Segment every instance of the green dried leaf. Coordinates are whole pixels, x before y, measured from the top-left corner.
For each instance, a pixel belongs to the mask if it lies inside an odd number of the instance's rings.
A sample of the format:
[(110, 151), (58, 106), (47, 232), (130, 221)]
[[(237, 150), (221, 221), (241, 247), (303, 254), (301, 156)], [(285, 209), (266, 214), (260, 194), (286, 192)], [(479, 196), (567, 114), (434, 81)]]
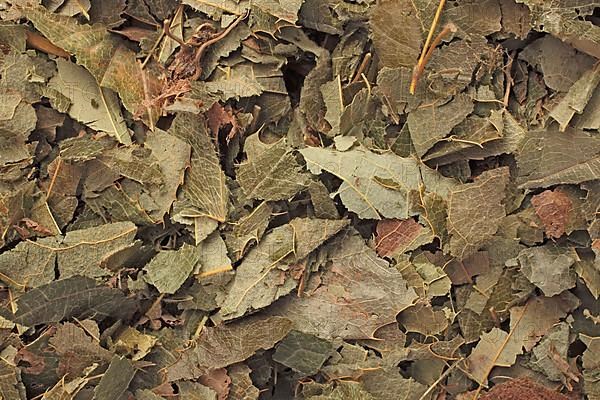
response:
[[(413, 67), (418, 59), (421, 52), (421, 47), (423, 40), (422, 35), (427, 21), (420, 20), (423, 15), (428, 15), (433, 9), (432, 5), (421, 7), (427, 1), (419, 1), (418, 5), (408, 0), (397, 1), (393, 0), (379, 1), (370, 14), (370, 25), (372, 30), (374, 46), (380, 58), (381, 66), (393, 68), (400, 67)], [(399, 25), (403, 29), (398, 29)]]
[(279, 0), (243, 0), (239, 1), (235, 0), (184, 0), (183, 3), (191, 5), (192, 7), (209, 15), (216, 20), (221, 19), (224, 12), (239, 15), (243, 14), (245, 10), (250, 9), (257, 8), (277, 18), (291, 23), (295, 23), (297, 19), (297, 14), (302, 4), (303, 0), (293, 0), (289, 1)]
[(124, 394), (128, 387), (136, 372), (136, 370), (130, 361), (126, 358), (115, 355), (112, 360), (108, 368), (100, 380), (100, 381), (94, 390), (94, 400), (106, 400), (117, 399)]
[(99, 2), (92, 2), (89, 12), (89, 18), (92, 23), (100, 23), (111, 28), (121, 25), (125, 21), (121, 16), (126, 7), (126, 0), (106, 0)]
[(409, 332), (413, 332), (420, 333), (426, 336), (431, 336), (439, 334), (448, 328), (448, 320), (443, 310), (435, 310), (430, 305), (423, 303), (417, 303), (417, 304), (401, 312), (398, 318), (400, 324)]
[(569, 123), (575, 114), (582, 114), (600, 81), (600, 66), (596, 66), (585, 72), (577, 82), (575, 82), (566, 95), (552, 110), (549, 115), (559, 123), (560, 131), (563, 132), (566, 130)]
[(594, 58), (582, 53), (577, 52), (573, 47), (551, 35), (546, 35), (530, 44), (519, 54), (519, 58), (526, 60), (529, 64), (536, 67), (543, 72), (543, 77), (544, 81), (548, 87), (559, 92), (567, 92), (577, 80), (579, 80), (586, 71), (593, 67), (594, 62)]
[(296, 161), (291, 149), (286, 143), (284, 138), (270, 146), (261, 142), (257, 134), (247, 139), (245, 145), (248, 161), (239, 166), (237, 175), (238, 181), (247, 197), (265, 200), (281, 200), (290, 198), (307, 187), (309, 176), (301, 172), (301, 167)]
[(30, 287), (35, 287), (50, 283), (54, 278), (56, 267), (62, 278), (78, 275), (93, 277), (108, 275), (109, 271), (102, 268), (100, 264), (104, 258), (110, 254), (131, 244), (137, 231), (135, 225), (129, 222), (102, 225), (97, 227), (68, 232), (65, 236), (57, 236), (40, 239), (36, 241), (21, 242), (11, 251), (0, 254), (0, 270), (3, 275), (1, 279), (14, 288), (20, 291)]
[(54, 89), (69, 99), (71, 103), (68, 112), (71, 117), (98, 131), (105, 132), (112, 136), (121, 143), (127, 145), (131, 144), (130, 135), (121, 112), (118, 98), (114, 92), (109, 89), (100, 87), (92, 75), (85, 69), (70, 62), (57, 59), (58, 74), (50, 80), (49, 87)]
[(568, 366), (568, 350), (570, 342), (569, 337), (570, 331), (568, 323), (563, 322), (556, 325), (545, 335), (537, 346), (532, 349), (532, 358), (530, 362), (534, 369), (542, 372), (550, 379), (554, 381), (560, 381), (565, 378), (565, 367)]
[(366, 390), (372, 395), (374, 399), (381, 400), (395, 398), (400, 394), (403, 400), (419, 400), (425, 393), (427, 387), (412, 378), (405, 378), (394, 368), (367, 370), (361, 378), (361, 381)]
[(36, 28), (55, 45), (75, 55), (79, 64), (85, 67), (97, 81), (99, 86), (111, 89), (118, 93), (128, 111), (135, 115), (142, 115), (145, 121), (152, 127), (159, 116), (159, 112), (156, 106), (147, 107), (143, 104), (146, 99), (158, 96), (161, 85), (156, 77), (149, 73), (147, 69), (143, 70), (135, 58), (135, 53), (114, 37), (101, 25), (79, 25), (75, 19), (60, 15), (50, 13), (42, 7), (23, 9), (25, 16), (32, 21)]
[[(378, 328), (396, 321), (396, 315), (411, 305), (416, 300), (417, 296), (413, 289), (408, 287), (403, 277), (395, 268), (389, 267), (387, 262), (377, 257), (374, 251), (367, 247), (358, 235), (347, 234), (332, 243), (330, 257), (332, 263), (320, 278), (321, 284), (306, 297), (296, 298), (289, 296), (279, 303), (272, 312), (281, 315), (285, 315), (294, 322), (295, 329), (325, 338), (340, 337), (347, 339), (371, 339)], [(365, 314), (371, 317), (367, 319), (363, 318)], [(362, 279), (354, 279), (358, 275)], [(344, 302), (338, 302), (341, 297)], [(377, 287), (376, 292), (371, 289)]]
[[(378, 154), (359, 148), (343, 152), (327, 149), (310, 147), (300, 151), (306, 160), (308, 169), (314, 174), (319, 174), (326, 171), (335, 175), (344, 181), (337, 192), (346, 207), (363, 219), (381, 219), (380, 215), (386, 218), (393, 218), (406, 219), (409, 215), (409, 206), (408, 201), (410, 192), (419, 190), (420, 184), (424, 185), (426, 190), (444, 195), (454, 186), (454, 181), (443, 177), (435, 172), (419, 165), (415, 158), (402, 158), (390, 153)], [(394, 189), (380, 183), (386, 180), (391, 180), (397, 183)]]
[(187, 211), (185, 216), (198, 218), (206, 216), (217, 221), (225, 221), (228, 213), (229, 205), (229, 190), (226, 184), (226, 177), (221, 168), (219, 158), (209, 134), (204, 117), (187, 113), (179, 113), (168, 132), (172, 135), (186, 142), (191, 146), (192, 152), (190, 167), (186, 174), (182, 189), (183, 197), (188, 200), (195, 209)]
[(579, 334), (580, 339), (587, 347), (582, 357), (584, 370), (583, 374), (584, 386), (584, 390), (590, 399), (596, 399), (600, 394), (600, 385), (597, 379), (598, 371), (600, 367), (598, 360), (600, 360), (600, 337), (595, 337)]
[(348, 224), (349, 220), (296, 219), (287, 224), (276, 228), (264, 237), (257, 247), (251, 250), (237, 269), (234, 277), (227, 289), (228, 293), (221, 307), (220, 314), (224, 320), (236, 318), (269, 305), (279, 298), (290, 293), (297, 286), (298, 282), (291, 269), (294, 264), (300, 261), (324, 242), (336, 234)]
[(317, 373), (321, 367), (333, 352), (333, 347), (331, 342), (299, 331), (293, 330), (276, 346), (276, 350), (273, 356), (274, 360), (305, 375), (313, 375)]
[(450, 253), (460, 259), (464, 259), (480, 249), (487, 239), (491, 238), (495, 234), (502, 219), (506, 215), (502, 204), (505, 194), (505, 190), (509, 177), (509, 172), (507, 168), (499, 168), (494, 170), (484, 172), (472, 183), (462, 185), (451, 191), (448, 201), (448, 215), (447, 219), (448, 231), (451, 237), (449, 247)]
[(161, 251), (143, 268), (146, 273), (144, 278), (146, 282), (156, 287), (160, 293), (164, 293), (173, 294), (180, 288), (190, 275), (199, 259), (199, 257), (194, 246), (184, 244), (181, 248), (175, 251)]
[(446, 104), (438, 105), (434, 104), (420, 108), (410, 113), (407, 121), (412, 141), (416, 150), (418, 156), (422, 156), (436, 143), (447, 136), (453, 128), (465, 119), (473, 110), (473, 103), (469, 96), (463, 94), (459, 94)]
[(572, 249), (550, 244), (524, 249), (519, 253), (518, 260), (523, 274), (547, 296), (554, 296), (562, 292), (575, 286), (576, 282), (576, 275), (572, 267), (579, 258), (576, 252)]
[(292, 322), (286, 318), (276, 317), (258, 318), (252, 317), (239, 322), (204, 329), (199, 339), (195, 340), (196, 345), (181, 353), (181, 357), (167, 368), (168, 382), (180, 379), (193, 379), (205, 374), (212, 370), (225, 367), (243, 361), (251, 356), (258, 350), (271, 348), (288, 334), (292, 328)]
[(127, 314), (131, 309), (132, 303), (126, 299), (121, 290), (97, 284), (93, 279), (80, 276), (74, 276), (69, 278), (58, 280), (31, 290), (19, 297), (16, 302), (17, 310), (11, 318), (15, 323), (27, 326), (32, 326), (45, 323), (56, 322), (75, 317), (81, 319), (92, 317), (97, 320), (101, 320), (106, 317)]
[(153, 204), (143, 204), (145, 210), (152, 219), (157, 222), (162, 220), (165, 214), (169, 212), (172, 204), (176, 199), (177, 190), (184, 180), (184, 173), (189, 161), (191, 152), (191, 148), (190, 144), (183, 140), (167, 133), (157, 128), (154, 132), (148, 134), (144, 143), (144, 147), (150, 149), (157, 162), (161, 172), (165, 178), (163, 183), (157, 188), (152, 190), (150, 194)]
[(582, 131), (570, 128), (563, 132), (549, 130), (529, 132), (527, 136), (521, 143), (517, 152), (517, 163), (519, 170), (517, 182), (520, 188), (544, 188), (555, 184), (578, 183), (596, 179), (600, 174), (600, 136), (591, 136)]
[(16, 349), (10, 345), (0, 353), (0, 392), (4, 398), (9, 399), (22, 400), (26, 400), (27, 398), (25, 387), (21, 381), (21, 376), (19, 368), (18, 369), (14, 360), (16, 353)]
[(67, 322), (58, 326), (55, 333), (49, 341), (49, 344), (60, 358), (59, 359), (58, 370), (60, 375), (72, 379), (84, 375), (87, 368), (94, 364), (106, 366), (110, 363), (112, 356), (111, 352), (101, 347), (98, 341), (94, 339), (91, 335), (99, 336), (99, 332), (98, 327), (94, 321), (86, 320), (77, 325), (73, 323)]
[(600, 47), (598, 46), (600, 35), (600, 28), (584, 18), (594, 13), (594, 5), (586, 1), (578, 0), (551, 0), (540, 2), (533, 0), (517, 0), (518, 3), (524, 3), (529, 7), (531, 16), (530, 23), (533, 29), (547, 32), (572, 45), (578, 49), (591, 55), (597, 57), (600, 55)]
[(242, 363), (237, 363), (228, 368), (228, 374), (231, 379), (230, 393), (228, 399), (229, 400), (257, 400), (260, 392), (258, 388), (254, 386), (250, 376), (251, 371), (249, 367)]
[(567, 292), (551, 298), (545, 297), (534, 297), (523, 306), (511, 308), (510, 329), (508, 333), (498, 328), (494, 328), (489, 332), (483, 334), (481, 340), (467, 359), (467, 371), (480, 385), (486, 385), (489, 374), (495, 366), (509, 367), (515, 363), (517, 355), (522, 354), (524, 348), (529, 352), (547, 331), (570, 311), (576, 308), (579, 302), (575, 296)]
[(266, 230), (273, 210), (271, 205), (266, 201), (261, 203), (248, 214), (240, 218), (235, 224), (231, 233), (225, 236), (225, 241), (229, 250), (232, 254), (235, 261), (239, 260), (247, 252), (248, 248), (252, 243), (259, 242)]

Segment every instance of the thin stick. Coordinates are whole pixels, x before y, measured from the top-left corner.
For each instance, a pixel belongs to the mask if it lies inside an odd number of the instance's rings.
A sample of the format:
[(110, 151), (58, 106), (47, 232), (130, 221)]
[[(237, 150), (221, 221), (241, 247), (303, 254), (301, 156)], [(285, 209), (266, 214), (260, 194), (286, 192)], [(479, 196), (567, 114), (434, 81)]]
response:
[(371, 96), (371, 84), (370, 84), (368, 79), (364, 73), (361, 73), (361, 76), (363, 80), (364, 81), (368, 91), (368, 96)]
[[(445, 0), (440, 0), (440, 2), (437, 9), (425, 43), (422, 50), (420, 57), (417, 64), (416, 69), (424, 69), (424, 60), (427, 52), (429, 48), (430, 43), (440, 18), (442, 10), (445, 4)], [(410, 91), (411, 94), (414, 94), (419, 76), (414, 74), (411, 82)]]
[(372, 57), (372, 55), (370, 52), (366, 54), (358, 68), (354, 77), (351, 82), (351, 83), (355, 83), (359, 81), (361, 78), (362, 73), (365, 71)]
[(338, 90), (340, 106), (340, 110), (344, 110), (343, 92), (342, 88), (341, 79), (340, 75), (337, 75), (336, 81), (337, 81)]
[(171, 27), (171, 22), (169, 19), (165, 19), (163, 23), (163, 31), (165, 35), (176, 42), (181, 46), (184, 47), (188, 47), (188, 44), (184, 42), (181, 38), (179, 38), (172, 33), (170, 29)]
[(217, 42), (225, 37), (243, 20), (248, 16), (248, 12), (241, 15), (225, 29), (225, 30), (215, 37), (205, 42), (200, 46), (196, 52), (193, 63), (196, 67), (196, 71), (191, 80), (195, 80), (199, 79), (202, 72), (202, 69), (199, 64), (202, 56), (208, 47)]
[(508, 107), (511, 89), (514, 83), (511, 72), (513, 64), (514, 59), (516, 56), (516, 51), (513, 51), (509, 56), (509, 60), (505, 68), (506, 89), (505, 94), (503, 100), (503, 104), (505, 108)]
[(46, 201), (49, 198), (56, 181), (58, 174), (59, 171), (62, 165), (62, 158), (59, 157), (57, 163), (53, 176), (52, 176), (50, 184), (48, 190), (46, 194)]
[(442, 373), (438, 379), (432, 383), (429, 387), (422, 395), (419, 399), (420, 400), (424, 400), (435, 388), (441, 381), (447, 377), (450, 373), (462, 360), (457, 360), (455, 363), (448, 367), (448, 369)]
[(410, 93), (414, 95), (416, 88), (416, 86), (420, 78), (424, 71), (425, 67), (431, 58), (436, 48), (447, 35), (452, 32), (455, 32), (457, 28), (454, 24), (448, 22), (444, 27), (440, 33), (436, 37), (431, 44), (424, 57), (422, 63), (419, 64), (418, 63), (413, 72), (410, 89)]

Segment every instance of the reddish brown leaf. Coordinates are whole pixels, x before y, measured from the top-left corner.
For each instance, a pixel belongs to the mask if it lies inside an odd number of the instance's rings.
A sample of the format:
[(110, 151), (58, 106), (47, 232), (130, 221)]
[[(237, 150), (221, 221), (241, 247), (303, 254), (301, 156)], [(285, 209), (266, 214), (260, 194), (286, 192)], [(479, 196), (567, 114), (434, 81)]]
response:
[(27, 363), (29, 365), (23, 369), (29, 374), (34, 375), (38, 375), (44, 372), (46, 366), (45, 361), (43, 357), (31, 351), (24, 347), (18, 351), (15, 361), (18, 363), (22, 361)]
[(223, 107), (216, 101), (206, 113), (209, 128), (213, 136), (217, 137), (220, 129), (229, 125), (231, 126), (231, 130), (228, 135), (227, 139), (229, 140), (234, 137), (239, 130), (239, 126), (230, 106)]
[(231, 378), (229, 377), (225, 368), (219, 368), (211, 371), (207, 374), (200, 377), (198, 381), (203, 385), (209, 387), (214, 390), (217, 394), (219, 400), (226, 400), (228, 396), (230, 390)]
[(33, 48), (51, 55), (53, 55), (67, 59), (72, 55), (60, 47), (56, 46), (44, 37), (34, 32), (26, 30), (27, 44)]
[(116, 33), (123, 36), (132, 41), (139, 42), (143, 40), (151, 37), (156, 34), (156, 31), (133, 26), (131, 27), (126, 27), (122, 29), (118, 30), (113, 30), (112, 32)]
[(566, 226), (569, 220), (569, 215), (572, 210), (572, 203), (568, 195), (558, 190), (547, 190), (532, 197), (531, 202), (538, 216), (544, 225), (547, 236), (557, 238), (564, 234)]
[(400, 220), (394, 219), (387, 220), (382, 220), (378, 222), (376, 230), (376, 250), (379, 256), (387, 256), (391, 254), (397, 249), (401, 247), (405, 247), (413, 241), (419, 234), (422, 228), (423, 227), (413, 219)]
[(468, 257), (462, 261), (455, 259), (448, 263), (444, 269), (444, 270), (454, 285), (459, 285), (473, 282), (472, 278), (476, 275), (486, 272), (489, 268), (489, 260), (488, 253), (484, 251), (480, 251)]

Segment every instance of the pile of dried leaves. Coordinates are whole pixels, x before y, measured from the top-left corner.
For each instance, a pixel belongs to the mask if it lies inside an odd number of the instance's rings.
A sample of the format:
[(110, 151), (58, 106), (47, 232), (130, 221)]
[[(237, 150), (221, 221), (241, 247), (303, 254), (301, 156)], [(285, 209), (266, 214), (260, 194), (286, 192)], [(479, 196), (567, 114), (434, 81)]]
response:
[[(600, 399), (600, 68), (600, 0), (447, 0), (437, 22), (438, 0), (180, 0), (0, 0), (0, 397), (4, 399), (150, 400), (163, 399), (390, 399), (423, 400), (496, 398), (490, 387), (515, 379), (523, 384), (495, 390), (510, 399), (544, 389), (534, 398)], [(418, 59), (422, 67), (414, 95), (409, 92)]]

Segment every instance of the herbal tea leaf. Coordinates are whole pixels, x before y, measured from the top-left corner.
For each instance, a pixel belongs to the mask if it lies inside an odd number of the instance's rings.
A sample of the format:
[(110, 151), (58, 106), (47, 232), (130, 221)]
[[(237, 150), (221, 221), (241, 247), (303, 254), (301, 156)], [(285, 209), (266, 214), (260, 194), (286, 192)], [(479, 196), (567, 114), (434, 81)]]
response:
[(69, 278), (55, 281), (31, 290), (19, 297), (16, 302), (17, 310), (12, 318), (14, 322), (22, 325), (29, 326), (52, 322), (57, 322), (75, 317), (81, 319), (89, 317), (99, 320), (109, 316), (120, 315), (126, 315), (128, 311), (132, 309), (131, 303), (123, 294), (121, 290), (97, 284), (93, 279), (80, 276), (74, 276)]

